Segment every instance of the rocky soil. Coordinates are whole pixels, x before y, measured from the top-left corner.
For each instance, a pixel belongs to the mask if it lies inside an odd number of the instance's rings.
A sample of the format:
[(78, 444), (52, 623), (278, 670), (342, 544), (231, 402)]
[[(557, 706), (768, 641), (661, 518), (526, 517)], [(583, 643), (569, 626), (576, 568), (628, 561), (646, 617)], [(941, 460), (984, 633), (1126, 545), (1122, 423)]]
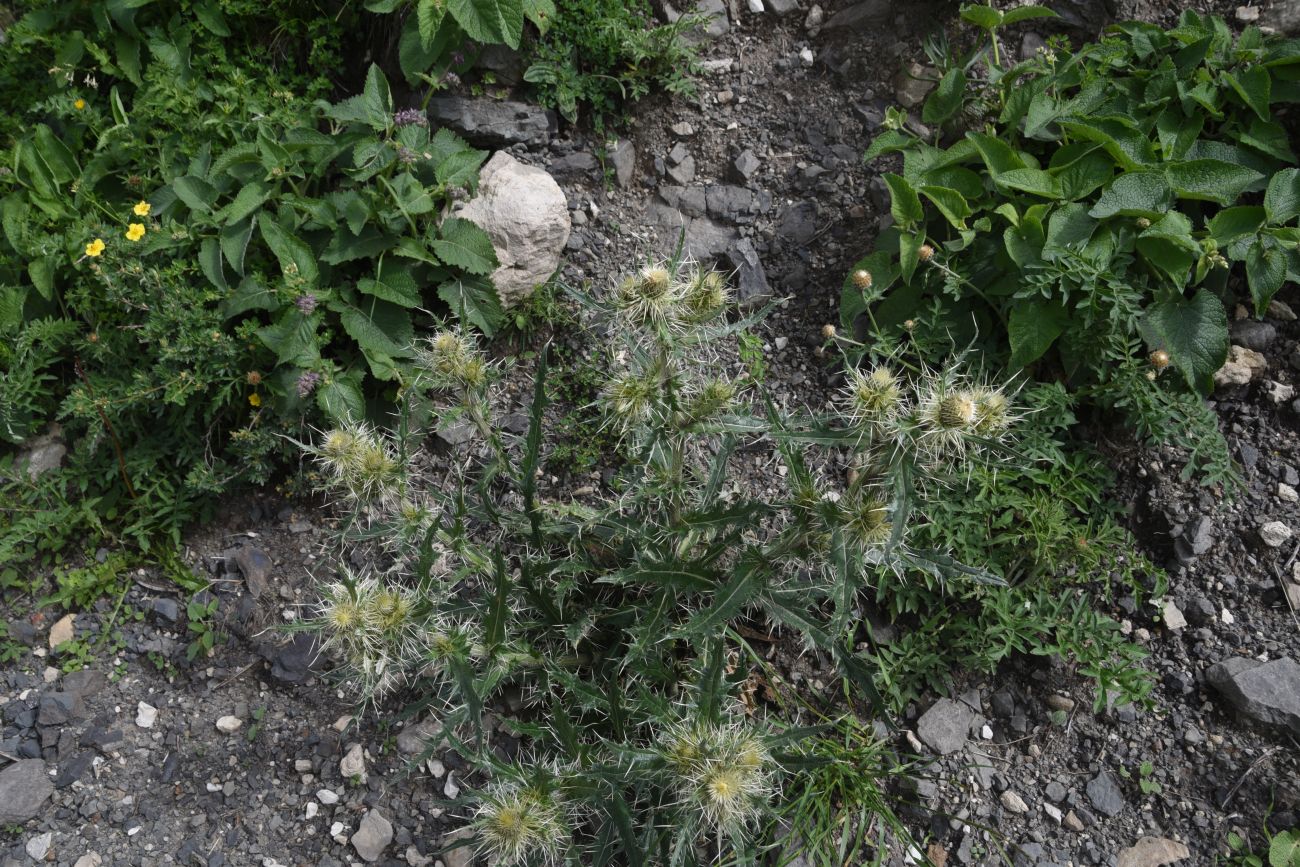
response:
[[(0, 867), (46, 862), (64, 867), (183, 865), (469, 864), (467, 848), (445, 852), (467, 812), (453, 801), (474, 773), (450, 750), (427, 750), (421, 725), (391, 709), (362, 716), (325, 676), (309, 637), (283, 630), (310, 613), (313, 578), (329, 576), (330, 511), (319, 504), (285, 502), (270, 493), (226, 504), (219, 519), (188, 538), (187, 560), (212, 586), (194, 602), (216, 602), (209, 626), (223, 637), (210, 654), (185, 652), (198, 637), (190, 597), (159, 573), (134, 573), (128, 591), (70, 619), (9, 615), (12, 655), (0, 675)], [(1178, 480), (1178, 456), (1116, 445), (1119, 494), (1150, 557), (1169, 568), (1170, 588), (1156, 607), (1115, 599), (1112, 613), (1148, 651), (1159, 682), (1150, 712), (1123, 705), (1093, 714), (1091, 681), (1063, 665), (1026, 659), (913, 709), (895, 746), (929, 764), (900, 800), (906, 818), (934, 864), (1113, 865), (1210, 864), (1231, 830), (1294, 826), (1300, 806), (1300, 575), (1295, 554), (1300, 546), (1300, 407), (1291, 388), (1300, 374), (1300, 326), (1279, 306), (1267, 322), (1234, 324), (1238, 373), (1219, 390), (1217, 408), (1244, 469), (1248, 487), (1234, 499)], [(669, 254), (681, 238), (690, 254), (736, 270), (743, 301), (786, 298), (764, 328), (766, 363), (778, 400), (791, 407), (818, 406), (831, 394), (835, 374), (819, 354), (821, 324), (836, 320), (840, 283), (889, 210), (883, 183), (860, 156), (891, 103), (916, 99), (915, 83), (896, 74), (910, 62), (923, 62), (923, 28), (951, 15), (954, 4), (876, 0), (813, 6), (808, 0), (714, 1), (699, 96), (693, 101), (647, 100), (617, 141), (559, 128), (553, 116), (527, 105), (449, 96), (434, 103), (434, 115), (471, 138), (547, 171), (561, 183), (572, 224), (560, 276), (572, 285), (598, 285), (645, 258)], [(1186, 6), (1282, 23), (1293, 7), (1162, 0), (1064, 0), (1057, 4), (1074, 28), (1095, 29), (1112, 13), (1168, 23)], [(65, 674), (74, 640), (97, 642), (107, 634), (89, 668)], [(519, 745), (499, 730), (494, 744), (507, 756)], [(765, 454), (745, 456), (754, 477), (764, 472)], [(1014, 35), (1030, 51), (1042, 35), (1025, 32)], [(549, 479), (572, 488), (584, 479)]]

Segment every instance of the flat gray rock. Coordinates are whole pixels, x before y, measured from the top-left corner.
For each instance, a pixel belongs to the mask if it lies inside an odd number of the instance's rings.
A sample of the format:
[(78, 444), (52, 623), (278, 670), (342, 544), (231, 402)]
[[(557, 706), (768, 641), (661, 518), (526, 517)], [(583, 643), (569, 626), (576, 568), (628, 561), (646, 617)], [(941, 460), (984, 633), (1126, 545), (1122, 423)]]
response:
[(543, 145), (548, 143), (558, 130), (558, 119), (554, 113), (523, 102), (504, 101), (487, 98), (478, 99), (448, 95), (432, 97), (428, 111), (431, 120), (452, 129), (477, 146), (500, 147), (516, 143)]
[(394, 834), (392, 824), (377, 810), (372, 809), (363, 817), (357, 830), (350, 839), (352, 845), (362, 859), (369, 862), (378, 861), (384, 850), (392, 841)]
[(1092, 780), (1087, 783), (1086, 790), (1089, 799), (1097, 811), (1108, 817), (1113, 817), (1123, 810), (1125, 806), (1125, 801), (1122, 793), (1114, 779), (1109, 773), (1102, 771)]
[(920, 740), (940, 755), (947, 755), (960, 749), (966, 742), (970, 726), (974, 716), (973, 711), (963, 703), (943, 697), (921, 716), (917, 725), (917, 735)]
[(0, 825), (22, 824), (36, 816), (53, 792), (53, 786), (47, 774), (44, 762), (38, 759), (28, 759), (13, 763), (0, 772)]
[(1234, 656), (1216, 663), (1207, 670), (1207, 681), (1223, 695), (1234, 708), (1248, 716), (1259, 721), (1288, 728), (1293, 734), (1300, 735), (1300, 664), (1289, 658), (1282, 658), (1265, 663), (1245, 657)]

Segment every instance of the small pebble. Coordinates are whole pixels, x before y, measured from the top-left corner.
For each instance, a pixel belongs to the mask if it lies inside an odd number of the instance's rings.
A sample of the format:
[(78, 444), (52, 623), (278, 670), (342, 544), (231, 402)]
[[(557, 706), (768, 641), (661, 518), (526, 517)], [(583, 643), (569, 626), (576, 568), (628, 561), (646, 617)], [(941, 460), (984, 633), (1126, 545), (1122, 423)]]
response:
[(226, 734), (230, 734), (238, 730), (242, 725), (242, 720), (235, 716), (230, 715), (226, 715), (218, 718), (215, 724), (218, 731)]
[(137, 726), (143, 728), (152, 728), (156, 721), (158, 712), (156, 708), (142, 701), (138, 703), (136, 720), (135, 721)]

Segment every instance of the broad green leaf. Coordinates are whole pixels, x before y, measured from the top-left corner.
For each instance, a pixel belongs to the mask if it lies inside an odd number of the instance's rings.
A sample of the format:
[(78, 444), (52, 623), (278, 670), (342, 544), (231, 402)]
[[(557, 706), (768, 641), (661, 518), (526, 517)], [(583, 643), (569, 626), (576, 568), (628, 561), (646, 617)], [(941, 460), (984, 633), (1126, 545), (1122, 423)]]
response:
[[(882, 250), (878, 250), (858, 261), (846, 276), (842, 287), (840, 311), (841, 324), (851, 332), (854, 320), (868, 308), (869, 299), (882, 298), (899, 276), (899, 267), (888, 253)], [(860, 270), (868, 272), (872, 278), (872, 285), (865, 291), (854, 284), (853, 274)]]
[(416, 17), (418, 24), (418, 32), (423, 48), (427, 50), (433, 46), (437, 31), (446, 14), (446, 4), (440, 0), (418, 0), (416, 11)]
[(203, 26), (216, 36), (224, 38), (231, 36), (231, 31), (225, 20), (219, 7), (216, 3), (208, 2), (191, 7), (193, 12)]
[(1269, 223), (1273, 225), (1285, 225), (1300, 215), (1300, 168), (1287, 168), (1276, 173), (1269, 182), (1264, 199), (1264, 208)]
[(1000, 25), (1003, 21), (1003, 13), (989, 6), (974, 4), (968, 4), (960, 8), (961, 18), (969, 23), (986, 30), (990, 30)]
[(462, 269), (471, 274), (488, 275), (497, 267), (498, 262), (491, 240), (485, 231), (471, 221), (449, 216), (440, 227), (440, 238), (431, 242), (434, 251), (443, 262)]
[(417, 307), (423, 302), (418, 285), (406, 265), (393, 265), (391, 259), (385, 262), (375, 278), (364, 278), (357, 281), (357, 291), (409, 308)]
[(177, 178), (173, 183), (172, 187), (178, 198), (190, 208), (205, 213), (210, 212), (218, 196), (216, 189), (204, 179), (188, 175)]
[(1001, 173), (1028, 167), (1023, 157), (1004, 142), (996, 137), (981, 133), (969, 132), (966, 137), (971, 141), (995, 180)]
[(306, 315), (292, 305), (284, 310), (275, 323), (258, 329), (257, 336), (267, 348), (276, 354), (278, 363), (306, 367), (312, 367), (320, 359), (316, 331), (321, 315), (319, 311)]
[(251, 310), (278, 310), (283, 305), (274, 292), (251, 277), (247, 277), (221, 302), (220, 311), (223, 319), (229, 319)]
[(935, 206), (955, 228), (965, 228), (965, 219), (971, 215), (970, 208), (965, 198), (957, 190), (935, 186), (923, 186), (920, 191), (924, 196), (932, 202)]
[(1101, 148), (1091, 145), (1091, 149), (1081, 154), (1078, 158), (1051, 169), (1063, 199), (1074, 201), (1088, 197), (1114, 178), (1115, 165), (1111, 157)]
[(550, 27), (557, 17), (557, 9), (553, 0), (523, 0), (523, 9), (525, 16), (538, 28), (540, 35), (545, 36)]
[(1069, 203), (1055, 210), (1049, 218), (1042, 257), (1050, 261), (1066, 250), (1077, 250), (1087, 243), (1096, 228), (1097, 221), (1089, 215), (1087, 207), (1080, 203)]
[(1046, 234), (1041, 220), (1037, 216), (1026, 213), (1017, 225), (1007, 227), (1002, 235), (1007, 253), (1020, 269), (1039, 264), (1042, 260), (1042, 252), (1046, 242)]
[(1168, 164), (1165, 171), (1170, 185), (1180, 198), (1211, 201), (1223, 206), (1231, 205), (1246, 191), (1264, 178), (1260, 173), (1246, 167), (1215, 159), (1199, 159), (1190, 161)]
[(217, 238), (209, 237), (203, 239), (200, 246), (199, 263), (204, 274), (215, 287), (223, 291), (227, 291), (228, 287), (224, 274), (221, 249)]
[(464, 324), (472, 324), (490, 338), (501, 325), (505, 318), (495, 289), (487, 279), (469, 275), (442, 282), (438, 288), (439, 297), (453, 309)]
[(1207, 228), (1212, 239), (1222, 248), (1239, 239), (1257, 234), (1264, 224), (1266, 215), (1265, 208), (1257, 206), (1240, 206), (1221, 210), (1209, 221)]
[(880, 156), (891, 153), (900, 152), (917, 143), (917, 138), (900, 130), (887, 130), (873, 139), (863, 157), (865, 162), (869, 162)]
[(1246, 258), (1247, 281), (1254, 304), (1256, 315), (1262, 317), (1267, 311), (1270, 302), (1286, 280), (1287, 264), (1285, 254), (1271, 245), (1256, 240), (1249, 248)]
[(1042, 18), (1055, 18), (1060, 16), (1053, 10), (1042, 6), (1028, 5), (1014, 8), (1003, 12), (1002, 25), (1008, 26), (1028, 20)]
[(1103, 193), (1089, 213), (1093, 217), (1101, 219), (1117, 215), (1153, 218), (1158, 217), (1171, 207), (1173, 200), (1173, 192), (1164, 176), (1156, 172), (1130, 172), (1117, 177)]
[(959, 67), (953, 67), (943, 76), (938, 85), (926, 100), (922, 112), (922, 120), (928, 124), (941, 125), (953, 116), (961, 107), (967, 83), (965, 72)]
[(340, 308), (340, 320), (346, 332), (355, 340), (363, 352), (376, 352), (391, 358), (405, 358), (411, 355), (414, 338), (414, 333), (409, 311), (397, 305), (375, 299), (365, 299), (359, 307), (343, 304)]
[(1243, 101), (1260, 119), (1266, 121), (1270, 120), (1271, 79), (1269, 71), (1261, 66), (1253, 66), (1238, 74), (1224, 73), (1224, 78)]
[(337, 423), (357, 421), (364, 417), (364, 399), (360, 389), (352, 380), (335, 376), (329, 378), (315, 391), (317, 405), (326, 416)]
[(386, 130), (390, 125), (393, 113), (392, 99), (388, 82), (385, 75), (377, 65), (372, 63), (368, 71), (362, 96), (371, 126), (377, 130)]
[(1013, 189), (1052, 199), (1061, 199), (1061, 193), (1059, 187), (1051, 174), (1040, 169), (1030, 168), (1024, 168), (1003, 172), (996, 177), (996, 183), (1001, 186), (1009, 187)]
[(1239, 142), (1285, 163), (1294, 164), (1299, 161), (1291, 146), (1288, 134), (1283, 125), (1275, 121), (1262, 121), (1256, 118), (1251, 121), (1249, 131), (1239, 134)]
[(319, 280), (319, 271), (315, 257), (305, 242), (285, 229), (270, 215), (264, 210), (257, 214), (257, 222), (263, 238), (276, 256), (286, 277), (303, 279), (308, 285), (313, 285)]
[(28, 262), (28, 274), (33, 284), (42, 297), (48, 301), (52, 301), (54, 297), (55, 283), (55, 270), (54, 263), (50, 257), (42, 257), (33, 259)]
[(1096, 118), (1074, 118), (1070, 121), (1061, 120), (1060, 124), (1064, 130), (1076, 137), (1099, 143), (1126, 171), (1136, 171), (1157, 162), (1153, 145), (1147, 135), (1133, 125), (1132, 121), (1125, 118), (1112, 116)]
[(522, 34), (524, 17), (522, 0), (446, 0), (447, 9), (472, 40), (484, 43), (504, 43), (514, 50), (519, 48)]
[(1042, 357), (1069, 324), (1069, 314), (1059, 301), (1034, 300), (1030, 302), (1021, 302), (1011, 309), (1007, 324), (1009, 342), (1012, 350), (1009, 365), (1014, 369), (1020, 369)]
[(269, 185), (261, 181), (255, 181), (242, 187), (236, 197), (224, 210), (221, 215), (227, 227), (242, 222), (260, 208), (265, 201), (270, 197), (272, 189)]
[(1189, 385), (1203, 394), (1208, 394), (1213, 386), (1213, 374), (1221, 368), (1227, 357), (1229, 340), (1227, 315), (1220, 300), (1207, 289), (1200, 289), (1190, 300), (1177, 295), (1149, 307), (1140, 323), (1140, 328), (1149, 345), (1167, 350), (1173, 366), (1183, 374)]
[(65, 144), (44, 124), (37, 124), (35, 132), (35, 143), (37, 152), (48, 167), (55, 182), (59, 184), (67, 184), (79, 177), (81, 172), (74, 156)]
[(409, 172), (403, 172), (389, 182), (395, 204), (406, 214), (410, 216), (418, 216), (431, 212), (435, 206), (432, 196), (426, 187)]
[(1136, 242), (1137, 248), (1147, 260), (1170, 278), (1174, 285), (1180, 289), (1184, 286), (1192, 266), (1200, 256), (1201, 248), (1192, 235), (1192, 225), (1189, 218), (1175, 210), (1167, 213), (1142, 232)]
[(914, 226), (924, 220), (924, 212), (919, 198), (915, 190), (907, 180), (900, 176), (890, 173), (884, 173), (883, 178), (891, 192), (891, 212), (896, 224), (905, 229)]
[(488, 155), (486, 151), (471, 149), (454, 152), (436, 165), (435, 175), (439, 183), (449, 187), (476, 187), (479, 169)]
[(900, 233), (899, 238), (900, 268), (904, 282), (911, 284), (911, 279), (919, 262), (919, 251), (926, 241), (922, 234)]
[(1279, 832), (1271, 839), (1268, 854), (1270, 867), (1294, 867), (1300, 863), (1300, 829)]
[[(420, 76), (429, 71), (441, 54), (431, 46), (426, 46), (422, 40), (417, 16), (412, 15), (407, 17), (398, 42), (398, 53), (399, 67), (408, 84), (413, 85), (420, 81)], [(431, 0), (424, 0), (425, 4)]]

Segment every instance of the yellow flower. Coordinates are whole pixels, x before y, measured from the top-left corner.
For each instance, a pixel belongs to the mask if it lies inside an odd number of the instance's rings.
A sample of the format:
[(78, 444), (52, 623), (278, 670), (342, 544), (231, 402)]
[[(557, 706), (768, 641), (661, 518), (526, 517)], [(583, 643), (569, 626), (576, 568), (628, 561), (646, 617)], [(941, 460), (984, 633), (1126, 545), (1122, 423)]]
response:
[(124, 236), (129, 240), (135, 242), (139, 241), (145, 234), (145, 228), (143, 224), (139, 223), (130, 223)]
[(151, 211), (151, 204), (142, 200), (133, 207), (133, 213), (137, 216), (143, 217), (149, 215)]
[(259, 407), (262, 401), (259, 394), (253, 393), (248, 398), (250, 405), (254, 407)]
[(81, 98), (77, 98), (73, 104), (74, 108), (79, 111), (84, 110), (87, 104), (85, 100)]
[(101, 255), (105, 248), (105, 244), (102, 239), (97, 238), (85, 246), (85, 255), (93, 258)]

